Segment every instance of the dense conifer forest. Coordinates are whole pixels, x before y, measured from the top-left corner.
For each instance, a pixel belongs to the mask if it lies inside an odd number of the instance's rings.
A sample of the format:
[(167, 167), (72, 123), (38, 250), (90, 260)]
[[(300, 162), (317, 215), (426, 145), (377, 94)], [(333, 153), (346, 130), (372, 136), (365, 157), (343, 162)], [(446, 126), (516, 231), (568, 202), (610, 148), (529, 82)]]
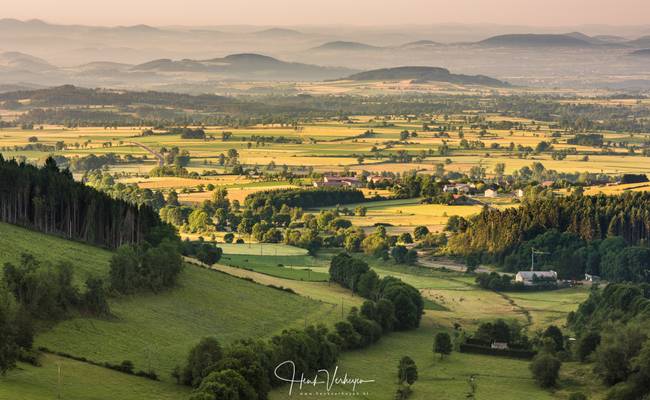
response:
[(650, 193), (634, 192), (617, 196), (592, 196), (544, 197), (522, 203), (521, 207), (502, 210), (486, 208), (476, 216), (458, 223), (458, 232), (450, 240), (449, 245), (452, 252), (472, 257), (479, 256), (484, 261), (498, 263), (512, 272), (530, 266), (530, 255), (533, 248), (544, 251), (542, 263), (555, 267), (563, 278), (580, 278), (586, 272), (603, 276), (612, 281), (627, 281), (648, 282), (645, 272), (648, 252), (646, 245), (650, 239)]
[(11, 160), (7, 161), (0, 156), (0, 221), (11, 223), (47, 233), (60, 235), (72, 239), (110, 248), (116, 248), (125, 244), (140, 243), (150, 234), (154, 234), (155, 228), (162, 225), (159, 217), (151, 208), (143, 206), (139, 207), (122, 200), (116, 200), (81, 183), (74, 181), (69, 171), (60, 171), (51, 157), (42, 168)]

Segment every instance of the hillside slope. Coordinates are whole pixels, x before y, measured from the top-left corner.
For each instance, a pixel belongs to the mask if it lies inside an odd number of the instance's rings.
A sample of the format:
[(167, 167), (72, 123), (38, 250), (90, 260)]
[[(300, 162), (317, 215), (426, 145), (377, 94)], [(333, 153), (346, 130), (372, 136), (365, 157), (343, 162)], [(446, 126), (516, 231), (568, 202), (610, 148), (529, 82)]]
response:
[[(39, 400), (52, 400), (59, 394), (61, 399), (70, 400), (110, 400), (114, 399), (127, 400), (175, 400), (187, 398), (190, 392), (188, 388), (168, 382), (156, 382), (151, 380), (129, 375), (108, 369), (69, 359), (52, 355), (46, 355), (41, 358), (42, 367), (36, 367), (26, 364), (20, 363), (17, 369), (9, 372), (6, 376), (0, 376), (0, 399)], [(61, 385), (58, 384), (58, 367), (61, 371)]]
[[(174, 366), (183, 364), (190, 348), (203, 337), (214, 336), (224, 343), (247, 337), (268, 337), (290, 327), (302, 327), (306, 323), (332, 323), (339, 317), (337, 305), (320, 302), (188, 264), (179, 277), (177, 287), (157, 294), (150, 293), (119, 297), (110, 299), (112, 318), (102, 319), (79, 317), (63, 321), (36, 337), (35, 346), (83, 357), (95, 361), (119, 363), (130, 359), (135, 365), (135, 369), (154, 370), (163, 380), (171, 381), (170, 373)], [(91, 273), (106, 276), (111, 253), (104, 250), (0, 223), (0, 262), (15, 261), (22, 251), (28, 250), (40, 260), (66, 260), (72, 263), (77, 274)]]
[(487, 46), (522, 47), (589, 47), (593, 45), (592, 43), (579, 37), (576, 37), (569, 34), (508, 34), (491, 37), (477, 43), (480, 45)]
[(67, 262), (73, 265), (75, 272), (75, 279), (78, 285), (82, 284), (88, 276), (106, 276), (108, 271), (108, 265), (111, 255), (109, 251), (78, 242), (64, 240), (58, 237), (39, 233), (20, 227), (0, 222), (0, 268), (5, 262), (17, 263), (22, 253), (32, 253), (40, 262), (48, 261), (52, 263)]
[(509, 86), (508, 83), (489, 77), (481, 75), (469, 76), (471, 75), (453, 74), (448, 70), (444, 68), (420, 66), (403, 66), (405, 67), (388, 68), (372, 70), (351, 75), (346, 79), (358, 81), (389, 80), (414, 80), (418, 82), (442, 82), (491, 86)]

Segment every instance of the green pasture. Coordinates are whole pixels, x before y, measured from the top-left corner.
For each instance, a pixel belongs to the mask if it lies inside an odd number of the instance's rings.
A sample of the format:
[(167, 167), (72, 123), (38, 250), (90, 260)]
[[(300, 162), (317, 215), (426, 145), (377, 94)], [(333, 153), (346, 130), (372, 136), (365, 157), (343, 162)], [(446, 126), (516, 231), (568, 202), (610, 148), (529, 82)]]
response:
[(41, 359), (42, 367), (36, 367), (23, 363), (19, 363), (17, 368), (8, 372), (5, 376), (0, 376), (0, 398), (8, 400), (50, 400), (54, 399), (77, 400), (106, 400), (110, 399), (131, 400), (174, 400), (187, 398), (190, 392), (188, 388), (166, 381), (160, 382), (130, 375), (104, 368), (53, 355), (43, 355)]
[(235, 254), (222, 256), (220, 263), (241, 268), (253, 270), (253, 271), (278, 277), (288, 279), (310, 281), (327, 281), (329, 278), (328, 269), (330, 264), (321, 262), (315, 258), (308, 255), (270, 256), (245, 255)]
[(289, 245), (269, 243), (246, 243), (242, 244), (230, 243), (219, 243), (218, 245), (223, 251), (224, 255), (238, 254), (242, 255), (271, 256), (294, 256), (305, 255), (307, 254), (307, 250)]

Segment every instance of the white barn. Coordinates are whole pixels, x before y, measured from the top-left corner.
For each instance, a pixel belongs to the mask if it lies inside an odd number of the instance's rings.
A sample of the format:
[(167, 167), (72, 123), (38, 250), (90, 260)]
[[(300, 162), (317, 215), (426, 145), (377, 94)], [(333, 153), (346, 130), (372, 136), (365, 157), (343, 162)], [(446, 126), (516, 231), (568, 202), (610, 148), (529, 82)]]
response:
[(557, 272), (550, 270), (552, 271), (520, 271), (516, 274), (515, 279), (516, 282), (520, 282), (527, 286), (532, 286), (536, 285), (539, 281), (550, 282), (557, 282)]

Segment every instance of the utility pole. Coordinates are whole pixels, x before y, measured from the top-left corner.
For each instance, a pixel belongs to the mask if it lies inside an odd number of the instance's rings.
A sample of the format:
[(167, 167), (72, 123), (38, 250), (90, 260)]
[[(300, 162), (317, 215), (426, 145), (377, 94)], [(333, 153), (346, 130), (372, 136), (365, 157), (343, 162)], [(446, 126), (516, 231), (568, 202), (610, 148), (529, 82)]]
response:
[(61, 365), (59, 361), (57, 364), (58, 377), (57, 375), (57, 399), (61, 399)]
[(535, 254), (542, 255), (547, 254), (549, 253), (537, 250), (533, 247), (532, 249), (531, 247), (531, 267), (530, 272), (534, 271), (534, 265), (535, 257), (534, 259)]

